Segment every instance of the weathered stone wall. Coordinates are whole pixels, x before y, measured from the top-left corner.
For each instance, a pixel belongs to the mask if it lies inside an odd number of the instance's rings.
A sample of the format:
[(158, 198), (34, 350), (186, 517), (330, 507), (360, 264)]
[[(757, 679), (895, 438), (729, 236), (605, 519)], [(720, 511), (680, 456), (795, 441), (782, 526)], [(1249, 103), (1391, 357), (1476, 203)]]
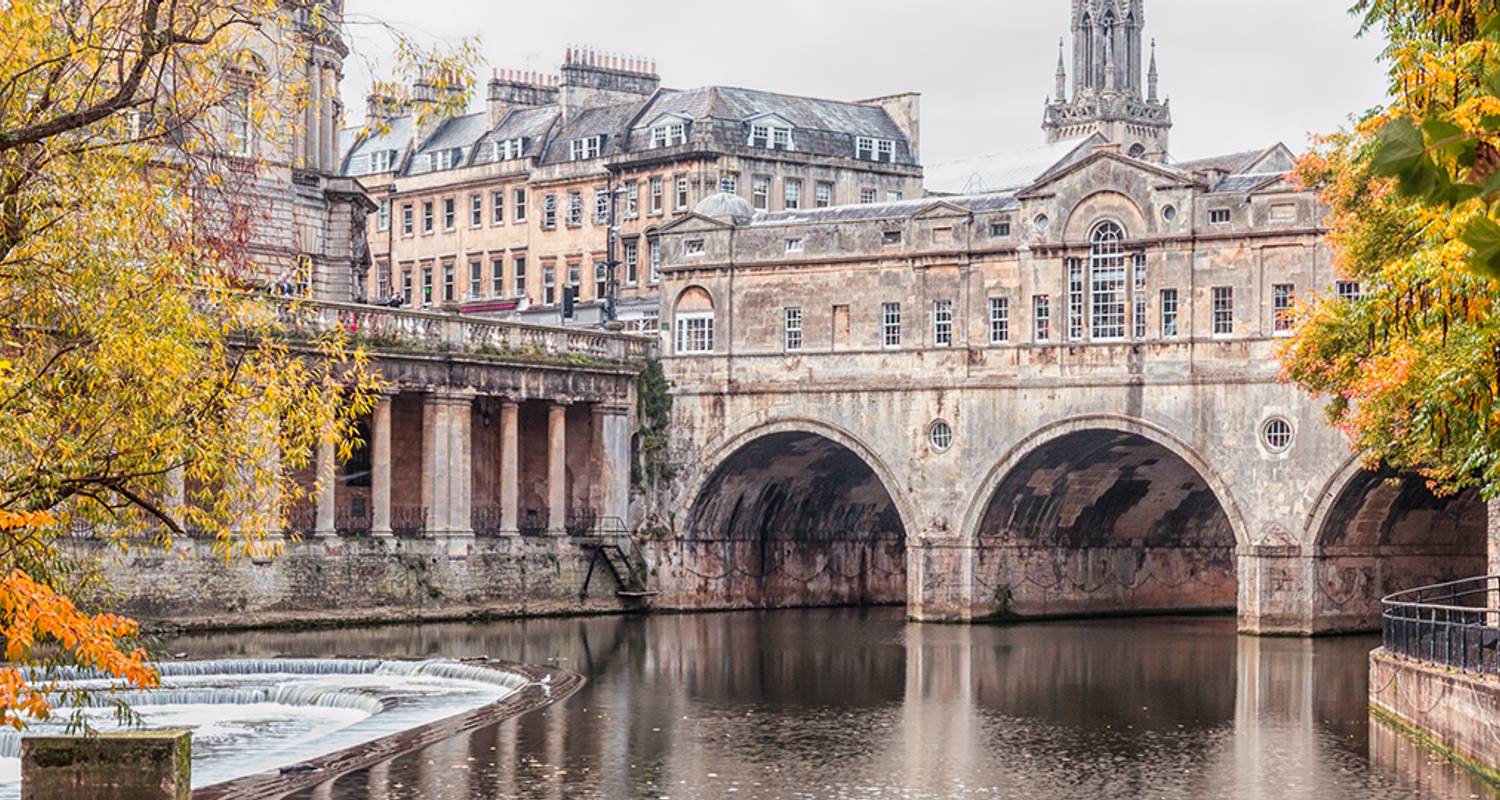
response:
[(148, 622), (201, 627), (232, 627), (320, 622), (369, 622), (454, 618), (472, 615), (507, 615), (612, 612), (629, 608), (614, 595), (619, 586), (602, 561), (596, 566), (587, 598), (581, 594), (593, 552), (572, 539), (528, 538), (476, 539), (466, 552), (455, 554), (449, 544), (440, 540), (404, 539), (388, 544), (366, 538), (291, 543), (284, 554), (274, 559), (223, 559), (211, 553), (206, 542), (184, 542), (171, 552), (136, 550), (125, 554), (100, 552), (89, 545), (80, 545), (85, 554), (101, 556), (119, 601), (115, 608)]
[(63, 798), (108, 798), (112, 800), (191, 800), (191, 733), (185, 729), (100, 734), (96, 736), (26, 736), (21, 741), (21, 800), (59, 800)]
[(905, 542), (898, 536), (874, 541), (807, 542), (788, 540), (772, 542), (723, 539), (715, 540), (676, 540), (642, 543), (642, 550), (650, 566), (648, 584), (663, 593), (651, 604), (656, 608), (687, 609), (782, 608), (847, 605), (903, 604), (907, 598)]
[(1500, 781), (1500, 763), (1495, 746), (1496, 720), (1500, 720), (1500, 680), (1465, 674), (1400, 658), (1383, 650), (1377, 650), (1370, 657), (1370, 704), (1377, 717), (1493, 781)]

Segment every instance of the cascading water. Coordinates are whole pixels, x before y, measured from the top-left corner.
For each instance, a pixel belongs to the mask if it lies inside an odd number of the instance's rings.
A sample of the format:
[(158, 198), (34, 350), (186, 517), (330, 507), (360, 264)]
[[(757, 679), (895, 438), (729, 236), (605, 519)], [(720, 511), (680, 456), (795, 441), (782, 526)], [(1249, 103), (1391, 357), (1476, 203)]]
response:
[[(87, 723), (100, 730), (118, 729), (113, 712), (119, 702), (129, 706), (147, 728), (182, 727), (193, 729), (193, 785), (202, 786), (303, 761), (387, 736), (495, 702), (526, 685), (525, 677), (488, 667), (451, 661), (386, 661), (367, 659), (243, 659), (160, 663), (161, 688), (147, 691), (125, 690), (109, 678), (83, 670), (55, 670), (34, 677), (57, 681), (60, 690), (83, 690), (88, 693), (80, 711)], [(0, 800), (18, 797), (21, 733), (0, 733)], [(63, 722), (37, 724), (30, 733), (61, 733)]]

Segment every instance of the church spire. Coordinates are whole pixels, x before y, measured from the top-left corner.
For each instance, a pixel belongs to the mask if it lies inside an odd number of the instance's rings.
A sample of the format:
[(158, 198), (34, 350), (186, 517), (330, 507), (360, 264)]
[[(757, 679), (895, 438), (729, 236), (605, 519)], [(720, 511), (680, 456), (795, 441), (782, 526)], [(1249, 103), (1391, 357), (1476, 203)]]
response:
[(1056, 86), (1054, 99), (1060, 102), (1067, 98), (1067, 76), (1064, 57), (1065, 49), (1065, 41), (1061, 36), (1059, 39), (1059, 51), (1056, 75)]
[(1153, 38), (1151, 42), (1151, 49), (1150, 64), (1148, 74), (1148, 103), (1156, 103), (1158, 100), (1158, 86), (1159, 80), (1156, 56), (1156, 40)]

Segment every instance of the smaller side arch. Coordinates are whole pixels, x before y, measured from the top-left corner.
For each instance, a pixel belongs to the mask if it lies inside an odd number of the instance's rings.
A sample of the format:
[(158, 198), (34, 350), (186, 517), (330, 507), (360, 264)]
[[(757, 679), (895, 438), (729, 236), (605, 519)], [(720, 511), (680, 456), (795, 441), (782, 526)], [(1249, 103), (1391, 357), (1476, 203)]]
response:
[(916, 525), (917, 517), (893, 471), (874, 451), (850, 431), (836, 424), (805, 417), (783, 417), (759, 423), (744, 429), (733, 435), (712, 441), (700, 451), (704, 456), (697, 461), (702, 465), (683, 486), (688, 490), (683, 495), (690, 504), (695, 502), (715, 473), (728, 459), (747, 445), (759, 439), (778, 434), (797, 433), (823, 437), (849, 450), (862, 460), (873, 472), (891, 498), (903, 526), (911, 537), (920, 529)]

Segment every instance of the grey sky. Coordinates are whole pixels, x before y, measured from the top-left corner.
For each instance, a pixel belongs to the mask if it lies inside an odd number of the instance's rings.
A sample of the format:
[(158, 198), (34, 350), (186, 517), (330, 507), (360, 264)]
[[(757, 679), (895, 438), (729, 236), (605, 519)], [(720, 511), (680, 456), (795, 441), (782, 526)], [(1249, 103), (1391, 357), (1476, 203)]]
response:
[[(911, 90), (922, 92), (923, 161), (930, 163), (1039, 144), (1042, 101), (1052, 90), (1058, 37), (1067, 31), (1068, 0), (772, 0), (730, 6), (681, 0), (628, 3), (611, 0), (482, 3), (466, 0), (346, 0), (351, 19), (376, 18), (429, 42), (478, 35), (487, 67), (554, 70), (567, 44), (584, 44), (600, 50), (654, 58), (669, 88), (719, 84), (851, 100)], [(1174, 116), (1172, 157), (1182, 159), (1285, 142), (1300, 153), (1311, 131), (1328, 130), (1381, 101), (1385, 83), (1378, 38), (1355, 40), (1356, 21), (1345, 12), (1351, 0), (1146, 0), (1147, 36), (1158, 40), (1162, 93), (1171, 98)], [(355, 120), (362, 114), (370, 64), (387, 71), (390, 62), (370, 55), (390, 51), (390, 43), (369, 26), (355, 25), (350, 36), (359, 55), (350, 61), (343, 94)]]

